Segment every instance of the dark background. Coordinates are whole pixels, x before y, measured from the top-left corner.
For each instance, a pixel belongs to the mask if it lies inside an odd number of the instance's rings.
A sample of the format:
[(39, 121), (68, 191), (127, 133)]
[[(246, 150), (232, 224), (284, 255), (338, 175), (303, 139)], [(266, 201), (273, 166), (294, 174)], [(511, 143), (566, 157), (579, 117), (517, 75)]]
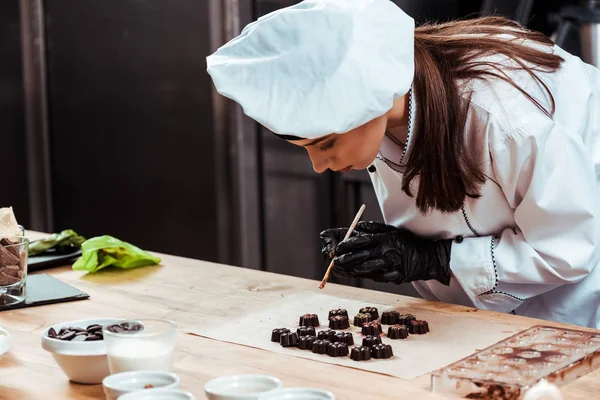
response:
[[(107, 233), (151, 250), (311, 278), (320, 278), (324, 270), (319, 252), (318, 232), (328, 227), (348, 225), (362, 201), (368, 206), (364, 219), (382, 219), (367, 173), (353, 173), (345, 175), (315, 174), (303, 150), (286, 144), (244, 117), (238, 107), (215, 95), (205, 67), (205, 57), (250, 21), (273, 10), (296, 3), (291, 0), (239, 0), (239, 8), (233, 11), (228, 0), (43, 0), (44, 59), (47, 96), (38, 99), (47, 103), (47, 131), (49, 166), (39, 166), (48, 172), (49, 199), (28, 190), (28, 163), (38, 163), (26, 143), (39, 140), (26, 135), (23, 60), (19, 0), (1, 0), (0, 5), (0, 169), (3, 177), (0, 189), (0, 206), (13, 205), (20, 223), (31, 229), (54, 231), (71, 228), (88, 237)], [(419, 23), (428, 20), (445, 20), (479, 15), (483, 1), (438, 0), (401, 0), (395, 1)], [(551, 35), (548, 15), (566, 1), (535, 1), (532, 16), (526, 20), (529, 27)], [(515, 17), (516, 1), (509, 0), (486, 3), (484, 9)], [(344, 283), (412, 294), (412, 288), (353, 281)], [(32, 210), (45, 202), (50, 205), (41, 219)]]

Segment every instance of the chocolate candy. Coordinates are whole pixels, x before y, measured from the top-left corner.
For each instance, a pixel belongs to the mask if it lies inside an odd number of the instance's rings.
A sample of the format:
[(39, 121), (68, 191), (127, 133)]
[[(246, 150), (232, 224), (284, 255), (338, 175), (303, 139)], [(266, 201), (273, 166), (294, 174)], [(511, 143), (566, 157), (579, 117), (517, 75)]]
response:
[(273, 329), (271, 337), (271, 341), (279, 343), (280, 341), (280, 335), (283, 333), (290, 333), (290, 330), (286, 328), (276, 328), (278, 329)]
[(354, 348), (353, 348), (350, 355), (350, 358), (355, 361), (367, 361), (371, 359), (372, 355), (371, 347), (358, 346)]
[(362, 334), (365, 335), (370, 335), (372, 336), (381, 334), (383, 332), (381, 324), (375, 321), (371, 321), (373, 322), (368, 322), (363, 324), (362, 327)]
[(298, 338), (297, 333), (293, 332), (289, 332), (287, 333), (282, 333), (280, 336), (280, 345), (283, 347), (292, 347), (297, 346), (298, 342)]
[(353, 336), (351, 332), (337, 332), (335, 336), (335, 342), (345, 343), (349, 346), (354, 345), (354, 341)]
[(298, 337), (307, 336), (314, 336), (316, 335), (315, 328), (313, 327), (300, 327), (298, 328), (297, 329), (297, 333)]
[(113, 324), (107, 327), (106, 329), (111, 332), (116, 333), (130, 333), (137, 332), (143, 330), (143, 328), (142, 324), (133, 322), (123, 322), (121, 323)]
[(381, 337), (377, 335), (378, 336), (368, 336), (364, 337), (362, 342), (362, 346), (367, 347), (371, 347), (382, 343), (381, 338)]
[(48, 330), (48, 337), (50, 338), (67, 341), (81, 342), (86, 341), (92, 341), (103, 340), (102, 326), (97, 324), (93, 324), (84, 329), (84, 328), (75, 327), (61, 328), (58, 333), (53, 327)]
[(349, 328), (349, 322), (348, 317), (344, 316), (333, 316), (329, 321), (329, 327), (332, 329), (344, 329)]
[(343, 357), (348, 355), (349, 354), (348, 345), (344, 343), (332, 343), (328, 346), (327, 353), (328, 355), (332, 357)]
[(348, 317), (348, 314), (346, 309), (335, 309), (329, 311), (328, 319), (330, 319), (335, 316), (343, 316)]
[(410, 321), (409, 328), (408, 326), (410, 334), (424, 334), (430, 332), (429, 327), (427, 321), (417, 320), (412, 320), (414, 321)]
[(398, 316), (398, 321), (397, 323), (401, 325), (409, 326), (411, 320), (416, 320), (416, 318), (414, 315), (410, 314), (402, 314)]
[(377, 308), (373, 307), (364, 307), (359, 310), (359, 313), (368, 314), (372, 315), (371, 316), (371, 320), (376, 320), (380, 317), (379, 316)]
[(383, 312), (381, 318), (381, 323), (384, 324), (389, 325), (393, 325), (397, 323), (398, 321), (399, 313), (396, 311), (386, 311), (388, 312)]
[(404, 339), (408, 337), (409, 333), (408, 329), (405, 325), (401, 325), (397, 324), (389, 327), (387, 336), (391, 339)]
[(328, 340), (318, 340), (318, 339), (313, 342), (312, 349), (312, 353), (321, 354), (326, 354), (329, 346), (332, 342)]
[(354, 318), (353, 326), (362, 327), (363, 324), (372, 320), (371, 314), (358, 313)]
[(302, 336), (298, 338), (298, 348), (302, 350), (312, 350), (313, 343), (317, 340), (316, 336)]
[(337, 332), (333, 330), (326, 330), (324, 331), (320, 331), (317, 336), (319, 340), (328, 340), (332, 342), (335, 342), (336, 340), (336, 334)]
[(375, 359), (387, 359), (392, 357), (393, 355), (393, 351), (391, 346), (386, 344), (379, 344), (372, 347), (372, 357)]
[(300, 317), (299, 321), (299, 325), (301, 326), (310, 327), (315, 327), (319, 326), (319, 320), (317, 315), (315, 314), (305, 314)]

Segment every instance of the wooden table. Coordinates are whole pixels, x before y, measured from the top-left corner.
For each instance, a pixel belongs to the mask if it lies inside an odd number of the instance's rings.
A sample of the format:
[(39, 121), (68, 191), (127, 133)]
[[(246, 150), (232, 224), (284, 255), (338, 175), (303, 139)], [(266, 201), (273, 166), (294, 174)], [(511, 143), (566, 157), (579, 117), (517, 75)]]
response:
[[(354, 369), (337, 366), (197, 337), (186, 333), (192, 325), (213, 322), (235, 307), (248, 302), (275, 302), (283, 294), (291, 294), (301, 290), (317, 290), (317, 282), (313, 281), (160, 254), (163, 260), (161, 266), (147, 267), (127, 271), (114, 269), (88, 275), (64, 267), (43, 271), (90, 294), (89, 300), (0, 312), (0, 324), (12, 334), (13, 346), (0, 362), (0, 399), (104, 399), (101, 385), (79, 385), (70, 383), (48, 353), (41, 348), (40, 336), (44, 328), (55, 323), (80, 319), (109, 317), (126, 318), (138, 317), (169, 318), (179, 325), (174, 370), (182, 378), (182, 388), (191, 392), (199, 399), (204, 399), (203, 386), (209, 379), (223, 375), (243, 373), (262, 373), (278, 376), (287, 387), (308, 385), (331, 390), (340, 400), (361, 399), (443, 399), (447, 397), (431, 393), (429, 389), (430, 377), (426, 376), (408, 381)], [(525, 329), (541, 321), (510, 315), (476, 310), (469, 308), (343, 286), (328, 284), (325, 290), (327, 294), (374, 303), (412, 307), (417, 314), (421, 310), (435, 310), (453, 319), (467, 313), (483, 322), (494, 321)], [(562, 388), (565, 399), (594, 399), (600, 397), (600, 371), (595, 371)]]

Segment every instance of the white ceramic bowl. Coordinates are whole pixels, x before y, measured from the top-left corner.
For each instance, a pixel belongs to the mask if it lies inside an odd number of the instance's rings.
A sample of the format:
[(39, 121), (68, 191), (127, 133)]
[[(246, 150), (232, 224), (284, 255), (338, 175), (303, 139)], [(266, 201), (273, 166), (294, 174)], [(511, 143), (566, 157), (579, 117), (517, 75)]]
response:
[(103, 379), (103, 388), (107, 400), (115, 400), (124, 394), (140, 390), (149, 390), (144, 387), (149, 384), (154, 388), (171, 389), (178, 389), (180, 381), (178, 376), (171, 373), (159, 371), (130, 371), (110, 375)]
[(117, 400), (195, 400), (195, 397), (191, 393), (184, 391), (176, 389), (164, 389), (148, 389), (140, 391), (133, 392), (120, 396)]
[(10, 347), (11, 339), (10, 333), (2, 328), (0, 328), (0, 360), (4, 354), (8, 351)]
[(334, 394), (328, 391), (312, 388), (297, 387), (293, 388), (288, 388), (280, 389), (265, 393), (260, 396), (258, 400), (335, 400)]
[(77, 342), (65, 341), (48, 337), (48, 332), (51, 327), (57, 332), (62, 328), (74, 327), (85, 328), (90, 325), (99, 324), (103, 326), (122, 321), (121, 319), (89, 319), (87, 320), (70, 321), (51, 326), (44, 330), (41, 340), (42, 347), (50, 353), (58, 365), (72, 382), (84, 384), (100, 384), (104, 378), (110, 374), (106, 352), (105, 344), (103, 340), (84, 342)]
[(262, 394), (282, 387), (282, 382), (276, 377), (265, 375), (256, 375), (250, 374), (248, 375), (238, 375), (216, 378), (206, 383), (204, 387), (205, 393), (209, 400), (258, 400), (260, 395)]

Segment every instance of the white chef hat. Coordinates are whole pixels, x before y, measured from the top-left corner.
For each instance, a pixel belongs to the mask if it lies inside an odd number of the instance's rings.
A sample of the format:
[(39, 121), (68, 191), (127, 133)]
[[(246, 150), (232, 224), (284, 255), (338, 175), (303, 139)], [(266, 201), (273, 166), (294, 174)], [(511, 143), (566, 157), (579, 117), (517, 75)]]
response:
[(414, 21), (390, 0), (306, 0), (296, 5), (275, 11), (246, 26), (240, 35), (223, 46), (207, 59), (207, 69), (219, 93), (239, 103), (247, 115), (277, 134), (311, 139), (334, 133), (344, 133), (386, 113), (392, 106), (393, 100), (407, 93), (412, 83), (414, 72)]

